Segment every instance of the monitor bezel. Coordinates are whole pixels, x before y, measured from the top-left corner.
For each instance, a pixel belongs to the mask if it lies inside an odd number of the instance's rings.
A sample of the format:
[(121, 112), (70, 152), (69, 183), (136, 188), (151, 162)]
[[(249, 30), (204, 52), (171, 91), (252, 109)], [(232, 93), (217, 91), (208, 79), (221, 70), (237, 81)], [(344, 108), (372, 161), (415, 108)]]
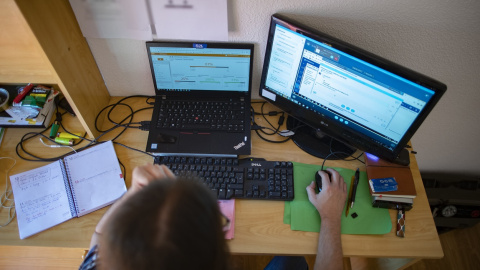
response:
[[(369, 152), (387, 160), (394, 161), (405, 147), (445, 92), (447, 88), (445, 84), (379, 56), (358, 47), (349, 43), (336, 38), (298, 22), (284, 15), (274, 14), (271, 18), (259, 91), (259, 96), (281, 109), (293, 117), (315, 129), (322, 131), (323, 133), (360, 150)], [(375, 143), (368, 139), (368, 137), (339, 123), (296, 104), (281, 96), (269, 91), (265, 85), (267, 72), (268, 68), (275, 30), (277, 24), (285, 27), (312, 39), (325, 43), (332, 47), (397, 75), (434, 91), (433, 96), (423, 109), (394, 149), (392, 150)], [(273, 93), (275, 96), (274, 100), (268, 97)]]

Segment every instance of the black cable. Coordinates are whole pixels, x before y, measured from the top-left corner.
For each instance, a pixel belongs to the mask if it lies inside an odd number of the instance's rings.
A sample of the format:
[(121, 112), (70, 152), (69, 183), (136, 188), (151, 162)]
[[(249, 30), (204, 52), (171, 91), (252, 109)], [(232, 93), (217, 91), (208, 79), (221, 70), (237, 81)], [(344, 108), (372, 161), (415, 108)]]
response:
[[(17, 155), (22, 159), (29, 161), (54, 161), (67, 155), (71, 154), (73, 152), (70, 152), (60, 157), (50, 158), (42, 158), (30, 153), (25, 149), (23, 143), (38, 136), (42, 136), (55, 144), (60, 145), (60, 144), (56, 142), (49, 137), (44, 135), (43, 133), (50, 129), (52, 125), (51, 123), (49, 126), (48, 126), (43, 130), (39, 132), (29, 132), (23, 135), (19, 142), (16, 146), (15, 150)], [(58, 100), (55, 100), (56, 105), (56, 117), (55, 121), (56, 121), (61, 124), (62, 116), (68, 112), (66, 111), (62, 113), (59, 112)], [(21, 155), (21, 152), (31, 157), (31, 158), (26, 157)]]
[[(264, 109), (264, 107), (266, 103), (267, 102), (263, 103), (261, 107), (261, 111), (260, 115), (262, 115), (262, 116), (267, 123), (272, 127), (273, 131), (273, 133), (268, 133), (262, 130), (259, 130), (266, 135), (273, 135), (277, 134), (278, 130), (280, 129), (281, 125), (278, 125), (278, 127), (276, 127), (272, 124), (270, 122), (265, 116)], [(282, 114), (284, 113), (282, 112), (281, 112)]]
[[(256, 114), (254, 109), (251, 105), (251, 112), (252, 120), (251, 118), (252, 124), (252, 130), (254, 130), (259, 137), (263, 140), (272, 143), (284, 143), (290, 140), (290, 136), (286, 139), (280, 141), (276, 141), (268, 139), (262, 136), (259, 131), (260, 131), (266, 135), (273, 135), (277, 134), (278, 136), (278, 131), (281, 126), (275, 127), (267, 120), (265, 116), (264, 117), (267, 122), (273, 129), (266, 127), (258, 126), (255, 122), (254, 114), (255, 115)], [(264, 129), (269, 129), (273, 131), (273, 133), (267, 133), (262, 130)], [(262, 113), (260, 114), (263, 114), (263, 106), (267, 103), (265, 102), (256, 102), (259, 103), (263, 103), (261, 109), (262, 107)]]
[[(97, 131), (102, 132), (103, 132), (97, 139), (102, 136), (118, 127), (124, 127), (124, 129), (111, 140), (113, 141), (120, 137), (127, 129), (129, 127), (122, 124), (129, 119), (128, 125), (132, 124), (134, 114), (137, 112), (142, 110), (151, 108), (152, 107), (147, 108), (143, 108), (134, 112), (133, 108), (129, 105), (121, 102), (123, 101), (130, 98), (139, 97), (147, 98), (147, 100), (152, 97), (148, 96), (140, 95), (134, 95), (132, 96), (125, 97), (121, 99), (114, 104), (112, 104), (108, 105), (101, 110), (97, 115), (96, 119), (95, 120), (95, 127)], [(128, 115), (118, 123), (112, 120), (110, 116), (113, 111), (118, 106), (125, 106), (130, 110), (130, 114)], [(107, 113), (107, 118), (114, 126), (115, 127), (110, 128), (106, 130), (100, 130), (98, 127), (97, 123), (100, 116), (106, 109), (110, 108), (111, 106), (111, 108)]]
[[(126, 131), (130, 124), (132, 124), (134, 114), (138, 112), (149, 109), (153, 109), (153, 107), (149, 107), (143, 108), (135, 111), (127, 104), (121, 102), (130, 98), (138, 98), (136, 97), (146, 98), (146, 103), (149, 104), (148, 101), (153, 96), (139, 95), (134, 95), (132, 96), (124, 97), (115, 103), (107, 106), (100, 111), (95, 120), (95, 127), (98, 131), (102, 132), (103, 131), (98, 129), (97, 122), (99, 117), (102, 113), (102, 112), (111, 107), (107, 114), (107, 118), (110, 122), (116, 126), (123, 127), (125, 127), (124, 128), (118, 135), (111, 140), (113, 141), (115, 140), (119, 137)], [(110, 116), (110, 115), (113, 111), (119, 105), (125, 106), (130, 109), (130, 114), (128, 115), (118, 123), (112, 120)], [(113, 129), (113, 128), (111, 128), (103, 132), (102, 137), (106, 132), (114, 130)], [(128, 120), (126, 119), (130, 119), (127, 125), (123, 125), (123, 123)], [(130, 127), (133, 128), (141, 128), (140, 126), (138, 127)]]
[(358, 159), (363, 155), (363, 151), (358, 157), (354, 157), (353, 155), (349, 155), (350, 154), (340, 151), (334, 151), (336, 152), (332, 152), (325, 157), (323, 161), (321, 166), (321, 170), (323, 170), (326, 162), (330, 157), (331, 156), (337, 154), (344, 154), (351, 156), (352, 158), (351, 160), (347, 160), (343, 159), (345, 161), (352, 161), (357, 160), (364, 164), (365, 164), (362, 160)]
[(155, 155), (149, 153), (141, 150), (130, 147), (125, 145), (121, 143), (115, 142), (113, 142), (113, 143), (121, 146), (134, 151), (140, 152), (140, 153), (148, 155), (152, 157), (155, 157)]
[(255, 129), (255, 131), (260, 138), (265, 141), (272, 143), (284, 143), (290, 140), (292, 138), (288, 137), (287, 139), (280, 141), (276, 141), (270, 140), (266, 138), (261, 135), (260, 134), (257, 129), (256, 131)]
[[(280, 112), (273, 111), (265, 114), (263, 109), (266, 102), (264, 101), (262, 102), (251, 102), (254, 103), (262, 103), (261, 109), (261, 113), (256, 113), (253, 107), (251, 105), (252, 124), (252, 128), (262, 140), (272, 143), (284, 143), (290, 140), (291, 136), (284, 140), (280, 141), (274, 141), (266, 138), (261, 135), (260, 132), (264, 133), (266, 135), (276, 135), (274, 134), (280, 135), (279, 130), (283, 122), (277, 127), (271, 124), (271, 122), (265, 117), (266, 115), (273, 116), (277, 115), (280, 113), (282, 118), (284, 116), (284, 112)], [(325, 162), (332, 156), (339, 157), (335, 154), (343, 154), (352, 157), (352, 159), (348, 159), (344, 158), (341, 160), (348, 161), (352, 161), (357, 160), (364, 164), (364, 163), (360, 158), (364, 153), (362, 152), (358, 157), (354, 157), (354, 156), (344, 152), (338, 151), (332, 151), (332, 143), (334, 139), (331, 137), (330, 144), (330, 153), (324, 159), (321, 169), (323, 170)], [(258, 126), (255, 122), (254, 115), (262, 115), (266, 122), (273, 128)], [(300, 124), (290, 129), (290, 131), (294, 132), (298, 129), (307, 126), (304, 124)], [(268, 129), (273, 131), (273, 133), (268, 133), (264, 131), (264, 129)]]
[[(104, 134), (115, 129), (116, 128), (123, 127), (124, 129), (115, 137), (111, 140), (113, 141), (119, 137), (129, 128), (140, 128), (143, 126), (131, 126), (129, 125), (138, 124), (142, 124), (142, 122), (133, 123), (132, 121), (135, 114), (136, 113), (144, 110), (151, 109), (154, 107), (146, 107), (148, 108), (143, 108), (135, 111), (131, 110), (131, 113), (119, 122), (115, 122), (110, 119), (109, 119), (112, 124), (115, 126), (111, 128), (106, 130), (103, 130)], [(130, 119), (128, 123), (126, 125), (122, 123), (128, 120), (126, 119)], [(125, 105), (121, 103), (119, 104), (118, 103), (114, 106), (119, 105)], [(130, 105), (128, 107), (131, 109)], [(112, 111), (113, 109), (115, 107), (112, 107)], [(102, 131), (100, 130), (96, 129), (99, 131)]]
[[(116, 103), (108, 105), (101, 110), (97, 115), (96, 119), (95, 120), (95, 127), (97, 131), (102, 132), (103, 131), (99, 129), (97, 125), (98, 119), (102, 112), (111, 107), (113, 107), (108, 111), (107, 116), (108, 120), (115, 125), (119, 125), (119, 124), (124, 122), (125, 120), (129, 118), (133, 118), (133, 114), (140, 111), (148, 109), (152, 109), (154, 107), (149, 107), (140, 109), (134, 112), (130, 105), (121, 102), (123, 101), (132, 98), (140, 97), (145, 98), (147, 98), (146, 101), (147, 104), (152, 105), (147, 101), (151, 98), (153, 98), (152, 96), (140, 95), (133, 95), (131, 96), (125, 97), (116, 102)], [(130, 110), (132, 112), (119, 123), (117, 123), (111, 119), (110, 115), (116, 107), (116, 106), (120, 106), (119, 105), (127, 106)]]
[[(74, 151), (71, 151), (63, 155), (51, 158), (43, 158), (35, 155), (29, 152), (24, 148), (23, 143), (26, 141), (38, 136), (41, 136), (54, 143), (55, 144), (59, 144), (47, 136), (43, 134), (41, 134), (49, 129), (47, 127), (46, 129), (42, 131), (42, 133), (30, 132), (25, 134), (21, 139), (21, 141), (17, 144), (16, 148), (16, 152), (19, 157), (24, 160), (31, 161), (40, 161), (42, 162), (55, 161), (62, 158), (74, 153)], [(33, 158), (27, 158), (29, 157), (22, 156), (19, 150), (19, 146), (22, 152)], [(32, 134), (33, 135), (27, 138), (26, 137), (26, 136), (31, 135)]]
[(154, 98), (156, 97), (152, 96), (148, 96), (147, 100), (146, 98), (146, 103), (149, 105), (154, 105), (155, 102), (149, 102), (149, 99)]
[(130, 105), (121, 103), (114, 103), (116, 104), (112, 104), (108, 105), (101, 110), (97, 115), (95, 121), (95, 127), (97, 131), (101, 132), (105, 132), (105, 130), (101, 130), (98, 126), (97, 123), (99, 118), (105, 110), (106, 110), (111, 107), (111, 108), (107, 113), (107, 119), (113, 124), (118, 126), (120, 124), (118, 123), (117, 123), (110, 118), (110, 114), (117, 106), (121, 105), (125, 106), (130, 109), (130, 114), (121, 121), (119, 122), (122, 123), (127, 119), (131, 116), (133, 112), (133, 108)]
[[(131, 106), (121, 102), (130, 98), (141, 97), (146, 98), (146, 104), (151, 105), (148, 100), (154, 97), (141, 95), (134, 95), (123, 98), (114, 104), (108, 105), (101, 110), (97, 115), (95, 119), (95, 127), (101, 134), (92, 140), (86, 138), (86, 133), (82, 136), (78, 136), (80, 140), (71, 146), (77, 146), (84, 140), (88, 141), (88, 144), (62, 155), (50, 158), (43, 158), (27, 151), (24, 145), (25, 142), (38, 136), (41, 136), (54, 144), (61, 145), (42, 133), (49, 130), (52, 125), (50, 125), (40, 132), (29, 132), (24, 135), (16, 146), (16, 154), (22, 159), (29, 161), (39, 161), (44, 162), (55, 161), (65, 157), (77, 151), (80, 151), (91, 146), (102, 142), (99, 139), (110, 132), (118, 128), (123, 128), (123, 130), (114, 138), (110, 141), (124, 147), (153, 157), (153, 155), (137, 149), (130, 147), (114, 141), (125, 132), (127, 128), (134, 128), (145, 129), (145, 127), (150, 121), (143, 121), (135, 123), (132, 122), (135, 113), (145, 110), (154, 108), (152, 107), (147, 107), (134, 111)], [(110, 115), (117, 106), (124, 106), (130, 109), (130, 113), (118, 123), (111, 119)], [(97, 125), (100, 115), (109, 108), (111, 109), (107, 113), (107, 118), (114, 126), (106, 130), (100, 130)], [(56, 121), (59, 120), (58, 122), (61, 128), (68, 134), (75, 135), (64, 127), (61, 121), (63, 119), (60, 117), (68, 112), (60, 114), (57, 105), (56, 110)], [(128, 123), (124, 124), (128, 119)], [(137, 124), (140, 126), (132, 126)]]

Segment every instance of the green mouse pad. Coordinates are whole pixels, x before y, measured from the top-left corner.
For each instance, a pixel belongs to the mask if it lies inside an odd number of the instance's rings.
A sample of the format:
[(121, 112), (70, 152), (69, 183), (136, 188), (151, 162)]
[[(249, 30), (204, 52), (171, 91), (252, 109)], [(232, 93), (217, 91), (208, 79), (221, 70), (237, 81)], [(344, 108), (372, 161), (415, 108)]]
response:
[[(349, 210), (348, 218), (345, 216), (346, 204), (342, 214), (341, 231), (342, 234), (385, 234), (390, 232), (392, 228), (392, 223), (388, 209), (374, 208), (371, 205), (371, 196), (369, 192), (366, 172), (360, 172), (360, 179), (358, 184), (356, 197), (353, 209)], [(319, 232), (321, 224), (321, 220), (318, 212), (313, 205), (309, 202), (306, 188), (311, 182), (315, 180), (315, 174), (322, 166), (293, 162), (294, 166), (294, 179), (295, 199), (289, 202), (285, 202), (284, 221), (285, 224), (290, 224), (292, 230)], [(341, 174), (347, 184), (347, 194), (350, 187), (351, 179), (355, 172), (354, 170), (339, 168), (333, 168)], [(354, 212), (358, 215), (355, 219), (351, 216)]]

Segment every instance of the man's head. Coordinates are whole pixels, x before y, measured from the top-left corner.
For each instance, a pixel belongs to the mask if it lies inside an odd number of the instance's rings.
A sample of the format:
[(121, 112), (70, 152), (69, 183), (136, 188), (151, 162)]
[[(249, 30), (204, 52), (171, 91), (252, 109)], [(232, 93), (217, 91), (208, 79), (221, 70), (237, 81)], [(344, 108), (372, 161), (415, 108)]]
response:
[(100, 239), (99, 248), (99, 269), (225, 269), (227, 264), (228, 249), (223, 235), (220, 211), (215, 196), (202, 184), (195, 181), (182, 179), (174, 180), (169, 179), (154, 181), (140, 190), (125, 201), (124, 205), (115, 212)]

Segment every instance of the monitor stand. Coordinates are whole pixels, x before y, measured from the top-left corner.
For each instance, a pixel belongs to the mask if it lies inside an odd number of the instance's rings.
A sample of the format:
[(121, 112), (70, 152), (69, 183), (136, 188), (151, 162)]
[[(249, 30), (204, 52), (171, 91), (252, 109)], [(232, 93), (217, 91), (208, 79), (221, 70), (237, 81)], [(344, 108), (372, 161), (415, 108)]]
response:
[[(301, 149), (311, 155), (324, 159), (328, 156), (328, 159), (335, 160), (346, 159), (356, 152), (356, 149), (336, 140), (320, 131), (302, 123), (289, 115), (286, 125), (288, 130), (292, 130), (296, 133), (291, 138), (296, 145)], [(334, 152), (336, 154), (330, 154)]]

